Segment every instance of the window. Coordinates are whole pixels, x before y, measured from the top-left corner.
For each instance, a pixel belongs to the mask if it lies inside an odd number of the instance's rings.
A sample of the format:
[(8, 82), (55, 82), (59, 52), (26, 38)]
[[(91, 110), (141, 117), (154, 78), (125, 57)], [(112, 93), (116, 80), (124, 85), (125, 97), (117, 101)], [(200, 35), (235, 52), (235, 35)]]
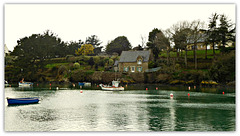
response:
[(124, 67), (123, 70), (125, 72), (127, 72), (128, 71), (128, 67)]
[(142, 67), (137, 67), (137, 71), (140, 72), (142, 72)]
[(135, 66), (131, 66), (131, 72), (135, 72)]
[(140, 58), (137, 63), (138, 64), (142, 64), (142, 60)]

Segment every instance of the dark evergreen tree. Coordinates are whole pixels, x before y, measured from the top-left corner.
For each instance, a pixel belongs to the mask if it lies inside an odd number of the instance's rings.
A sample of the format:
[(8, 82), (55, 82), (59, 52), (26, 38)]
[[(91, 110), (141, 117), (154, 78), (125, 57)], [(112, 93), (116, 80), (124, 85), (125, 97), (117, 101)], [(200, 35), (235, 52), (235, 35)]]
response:
[(127, 38), (128, 37), (122, 36), (120, 36), (114, 39), (114, 40), (107, 44), (106, 48), (106, 52), (109, 54), (111, 54), (115, 52), (119, 54), (119, 56), (122, 52), (123, 51), (127, 51), (131, 49), (132, 47), (130, 43)]

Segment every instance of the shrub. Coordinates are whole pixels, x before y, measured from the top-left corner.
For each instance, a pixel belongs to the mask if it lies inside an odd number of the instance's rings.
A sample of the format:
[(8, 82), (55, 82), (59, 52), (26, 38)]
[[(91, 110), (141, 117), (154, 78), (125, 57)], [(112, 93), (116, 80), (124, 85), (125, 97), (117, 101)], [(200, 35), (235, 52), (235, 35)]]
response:
[(77, 62), (73, 64), (73, 68), (75, 69), (79, 69), (80, 68), (80, 64)]
[(114, 64), (114, 60), (113, 59), (109, 59), (109, 61), (108, 61), (110, 66), (112, 66)]
[(88, 59), (88, 64), (92, 67), (95, 63), (93, 59), (93, 57), (90, 57), (89, 61)]
[(233, 81), (235, 81), (235, 51), (232, 51), (232, 52), (224, 54), (218, 57), (213, 63), (210, 69), (209, 74), (213, 80), (217, 81), (219, 83), (225, 83), (223, 84)]
[(72, 72), (70, 77), (70, 81), (73, 82), (85, 81), (85, 77), (86, 79), (84, 71), (81, 70), (77, 70)]
[(67, 73), (67, 68), (65, 66), (61, 65), (58, 69), (58, 74), (61, 75), (63, 75), (66, 71)]

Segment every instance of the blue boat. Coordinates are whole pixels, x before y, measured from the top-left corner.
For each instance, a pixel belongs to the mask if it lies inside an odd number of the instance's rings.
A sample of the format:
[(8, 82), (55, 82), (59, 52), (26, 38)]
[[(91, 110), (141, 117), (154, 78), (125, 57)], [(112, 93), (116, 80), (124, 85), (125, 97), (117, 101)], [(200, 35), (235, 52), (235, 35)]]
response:
[(79, 82), (78, 81), (79, 86), (84, 86), (85, 83)]
[(39, 98), (35, 97), (31, 97), (33, 98), (7, 98), (8, 104), (9, 105), (18, 105), (27, 104), (31, 104), (38, 103), (39, 102)]

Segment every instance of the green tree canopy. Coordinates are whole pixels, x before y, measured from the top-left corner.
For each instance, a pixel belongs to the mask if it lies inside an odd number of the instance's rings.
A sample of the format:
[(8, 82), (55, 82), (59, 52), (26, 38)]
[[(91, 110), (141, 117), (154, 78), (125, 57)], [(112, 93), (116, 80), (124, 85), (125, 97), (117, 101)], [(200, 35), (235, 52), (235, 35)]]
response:
[(155, 28), (150, 32), (149, 33), (147, 45), (150, 50), (151, 48), (154, 56), (155, 61), (158, 57), (158, 55), (160, 51), (158, 47), (157, 46), (156, 40), (157, 34), (161, 32), (159, 29)]
[(235, 81), (235, 76), (236, 72), (235, 65), (235, 51), (231, 51), (233, 52), (227, 53), (222, 55), (217, 58), (216, 59), (213, 63), (210, 69), (209, 73), (213, 80), (214, 80), (220, 83), (227, 83), (233, 81)]
[(66, 56), (65, 50), (66, 46), (66, 44), (59, 38), (53, 33), (48, 30), (42, 34), (32, 34), (31, 36), (22, 38), (16, 42), (18, 43), (17, 45), (14, 49), (12, 53), (12, 55), (18, 56), (17, 63), (15, 63), (22, 67), (26, 67), (33, 65), (36, 61), (40, 62), (46, 59), (58, 57), (62, 57)]
[(122, 36), (120, 36), (114, 39), (114, 40), (107, 44), (106, 51), (108, 54), (111, 54), (115, 52), (119, 54), (119, 55), (123, 52), (121, 51), (126, 51), (131, 49), (132, 47), (130, 43), (127, 38), (128, 37)]
[(95, 49), (97, 45), (98, 46), (102, 43), (99, 38), (95, 35), (91, 35), (91, 36), (86, 38), (85, 44), (89, 44), (93, 45), (93, 46)]
[(80, 49), (82, 44), (83, 46), (84, 42), (80, 40), (78, 42), (74, 41), (75, 42), (71, 41), (72, 42), (68, 43), (66, 52), (67, 52), (68, 55), (73, 55), (75, 53), (75, 49), (76, 51), (79, 47)]

